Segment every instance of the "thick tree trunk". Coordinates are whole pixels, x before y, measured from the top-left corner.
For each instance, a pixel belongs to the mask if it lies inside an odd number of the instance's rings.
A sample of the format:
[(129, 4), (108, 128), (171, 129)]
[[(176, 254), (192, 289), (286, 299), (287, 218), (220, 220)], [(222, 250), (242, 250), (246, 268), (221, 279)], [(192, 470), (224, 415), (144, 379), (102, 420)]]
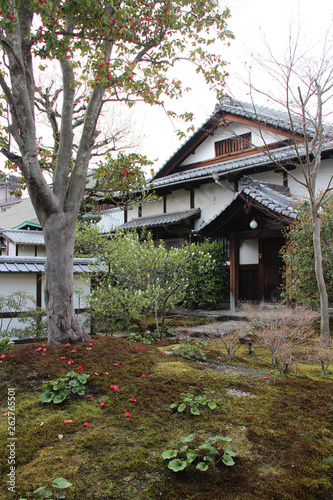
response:
[(73, 258), (75, 231), (75, 221), (69, 219), (68, 215), (63, 213), (55, 213), (48, 217), (43, 227), (46, 246), (47, 257), (45, 271), (45, 302), (47, 310), (48, 324), (48, 344), (76, 343), (89, 340), (90, 336), (82, 329), (75, 315), (73, 297)]
[(313, 236), (313, 241), (315, 261), (315, 271), (320, 300), (321, 322), (321, 338), (324, 343), (329, 346), (332, 343), (330, 335), (329, 322), (329, 317), (328, 296), (323, 272), (322, 263), (321, 238), (321, 222), (319, 216), (318, 218), (316, 207), (312, 207), (312, 212)]

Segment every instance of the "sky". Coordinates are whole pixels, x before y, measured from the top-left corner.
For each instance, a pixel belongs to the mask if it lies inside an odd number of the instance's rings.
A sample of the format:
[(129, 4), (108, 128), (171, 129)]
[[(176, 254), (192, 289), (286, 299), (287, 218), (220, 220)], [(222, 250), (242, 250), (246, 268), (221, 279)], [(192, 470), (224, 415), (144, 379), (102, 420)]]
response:
[[(290, 33), (294, 36), (299, 32), (300, 46), (312, 54), (317, 55), (321, 53), (325, 33), (333, 34), (333, 4), (331, 0), (280, 0), (276, 1), (268, 0), (227, 0), (219, 4), (228, 6), (232, 14), (227, 26), (234, 33), (235, 39), (231, 41), (230, 47), (221, 44), (216, 48), (228, 63), (227, 70), (229, 74), (226, 91), (239, 100), (249, 101), (248, 88), (246, 84), (248, 69), (251, 64), (251, 53), (266, 54), (266, 44), (278, 59), (283, 58), (288, 46)], [(134, 117), (137, 129), (141, 137), (141, 151), (151, 159), (158, 159), (155, 165), (156, 172), (168, 158), (180, 147), (181, 143), (175, 133), (178, 124), (172, 123), (165, 115), (161, 109), (153, 109), (143, 106), (136, 109)], [(193, 88), (192, 92), (177, 104), (177, 108), (193, 112), (195, 116), (194, 124), (197, 128), (213, 113), (216, 102), (215, 94), (196, 75), (188, 72), (184, 73), (179, 69), (178, 77)], [(262, 68), (253, 66), (252, 70), (259, 82), (265, 86), (265, 77), (262, 73)], [(277, 91), (277, 85), (267, 81), (266, 86), (271, 92)]]

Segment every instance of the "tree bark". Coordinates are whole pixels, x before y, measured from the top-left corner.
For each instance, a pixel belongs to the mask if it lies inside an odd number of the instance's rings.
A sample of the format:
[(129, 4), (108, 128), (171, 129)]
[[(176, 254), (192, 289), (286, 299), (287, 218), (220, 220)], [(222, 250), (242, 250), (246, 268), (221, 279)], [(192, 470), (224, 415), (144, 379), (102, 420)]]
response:
[(329, 319), (328, 296), (323, 272), (322, 263), (321, 236), (321, 223), (320, 218), (317, 213), (317, 207), (312, 204), (312, 214), (313, 236), (313, 240), (315, 263), (315, 271), (318, 288), (320, 299), (321, 323), (321, 338), (325, 345), (330, 346), (332, 342), (330, 336)]
[(47, 252), (47, 257), (45, 269), (45, 302), (47, 310), (48, 326), (48, 343), (51, 344), (73, 343), (90, 340), (90, 336), (82, 329), (75, 314), (73, 296), (73, 258), (75, 229), (75, 216), (64, 213), (53, 213), (46, 219), (43, 229)]

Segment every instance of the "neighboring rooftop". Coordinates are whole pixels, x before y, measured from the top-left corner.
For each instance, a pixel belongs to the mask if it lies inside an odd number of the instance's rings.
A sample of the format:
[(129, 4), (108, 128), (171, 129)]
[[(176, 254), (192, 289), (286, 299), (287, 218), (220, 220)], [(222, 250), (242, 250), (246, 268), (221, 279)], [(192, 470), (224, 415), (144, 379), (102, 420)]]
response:
[(3, 227), (13, 229), (17, 229), (29, 225), (37, 228), (41, 227), (37, 217), (33, 206), (30, 198), (24, 198), (22, 201), (0, 213), (0, 227)]
[(165, 214), (154, 216), (137, 218), (130, 221), (126, 223), (121, 226), (122, 229), (128, 229), (133, 227), (140, 228), (144, 227), (149, 228), (163, 226), (167, 225), (178, 224), (185, 221), (189, 221), (200, 217), (201, 211), (199, 207), (195, 209), (191, 209), (181, 212), (177, 212)]
[[(45, 273), (45, 267), (46, 257), (36, 257), (18, 256), (12, 257), (4, 256), (0, 256), (0, 273), (4, 272), (9, 273)], [(73, 262), (74, 266), (74, 273), (89, 273), (94, 272), (97, 266), (103, 265), (96, 259), (80, 258), (74, 258)]]
[(0, 228), (0, 232), (3, 237), (15, 244), (36, 245), (45, 245), (44, 235), (42, 231), (34, 230), (22, 230), (12, 229)]

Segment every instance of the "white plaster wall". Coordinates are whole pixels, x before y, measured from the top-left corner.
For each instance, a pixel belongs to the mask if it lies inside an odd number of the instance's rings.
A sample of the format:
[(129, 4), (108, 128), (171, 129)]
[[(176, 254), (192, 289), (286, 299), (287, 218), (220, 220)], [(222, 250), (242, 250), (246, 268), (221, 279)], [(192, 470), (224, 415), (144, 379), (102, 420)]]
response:
[(258, 243), (258, 239), (252, 239), (250, 240), (244, 240), (240, 241), (239, 248), (239, 263), (240, 265), (251, 264), (258, 264), (259, 262)]
[(16, 245), (10, 242), (7, 242), (7, 255), (10, 256), (15, 256), (16, 254)]
[[(142, 217), (146, 217), (163, 214), (163, 200), (160, 196), (158, 199), (153, 202), (143, 204), (142, 209)], [(138, 215), (134, 216), (137, 217), (137, 216)]]
[[(36, 274), (12, 273), (0, 273), (0, 295), (5, 296), (18, 291), (23, 291), (28, 294), (33, 296), (35, 299), (36, 295)], [(28, 307), (31, 307), (35, 304), (31, 301), (28, 302)]]
[[(37, 286), (36, 283), (36, 274), (14, 273), (0, 273), (0, 296), (7, 296), (18, 291), (23, 291), (32, 296), (36, 299)], [(90, 293), (90, 277), (82, 277), (79, 275), (74, 275), (74, 305), (75, 309), (82, 309), (87, 307), (87, 301), (84, 295)], [(19, 319), (15, 318), (10, 323), (9, 331), (13, 328), (24, 328), (24, 324), (20, 323)], [(78, 317), (80, 324), (85, 327), (86, 331), (90, 331), (90, 327), (88, 328), (84, 324), (88, 316), (87, 314), (79, 314)], [(45, 308), (44, 292), (45, 284), (45, 277), (43, 274), (42, 281), (42, 308)], [(35, 307), (35, 303), (31, 300), (27, 300), (27, 309), (30, 308)], [(10, 320), (11, 319), (3, 319), (2, 328), (6, 328)]]
[(232, 200), (235, 194), (230, 190), (215, 183), (202, 184), (199, 189), (196, 189), (194, 194), (195, 200), (195, 208), (201, 208), (201, 218), (195, 221), (195, 226), (196, 230), (204, 221), (206, 223), (225, 208)]
[(252, 133), (252, 143), (258, 147), (285, 139), (285, 136), (284, 136), (263, 130), (262, 133), (263, 139), (260, 135), (256, 127), (251, 127), (240, 124), (234, 123), (227, 127), (228, 128), (221, 126), (216, 129), (213, 135), (209, 135), (205, 141), (195, 150), (195, 153), (190, 155), (181, 165), (187, 165), (215, 158), (215, 142), (240, 135), (250, 132)]
[(269, 171), (265, 172), (263, 172), (254, 174), (250, 174), (250, 178), (251, 177), (256, 180), (269, 183), (275, 184), (281, 186), (283, 186), (283, 174), (279, 172)]
[(18, 256), (25, 256), (34, 257), (35, 255), (35, 245), (17, 245), (18, 249)]
[(138, 217), (138, 209), (136, 206), (135, 208), (129, 209), (127, 212), (127, 220), (129, 221), (133, 219)]
[(179, 190), (176, 190), (172, 193), (167, 196), (166, 204), (167, 212), (167, 213), (178, 212), (188, 210), (190, 209), (190, 191), (186, 191), (183, 189)]
[(45, 246), (37, 246), (37, 256), (46, 256), (46, 250)]
[[(333, 174), (333, 159), (328, 159), (323, 161), (321, 167), (320, 172), (317, 179), (316, 188), (317, 193), (327, 188), (329, 181)], [(301, 200), (308, 199), (308, 193), (306, 188), (302, 187), (298, 182), (292, 179), (289, 174), (288, 179), (288, 183), (290, 190), (290, 192)], [(299, 167), (291, 172), (299, 181), (303, 181), (304, 177), (300, 167)], [(333, 182), (330, 184), (333, 185)]]

